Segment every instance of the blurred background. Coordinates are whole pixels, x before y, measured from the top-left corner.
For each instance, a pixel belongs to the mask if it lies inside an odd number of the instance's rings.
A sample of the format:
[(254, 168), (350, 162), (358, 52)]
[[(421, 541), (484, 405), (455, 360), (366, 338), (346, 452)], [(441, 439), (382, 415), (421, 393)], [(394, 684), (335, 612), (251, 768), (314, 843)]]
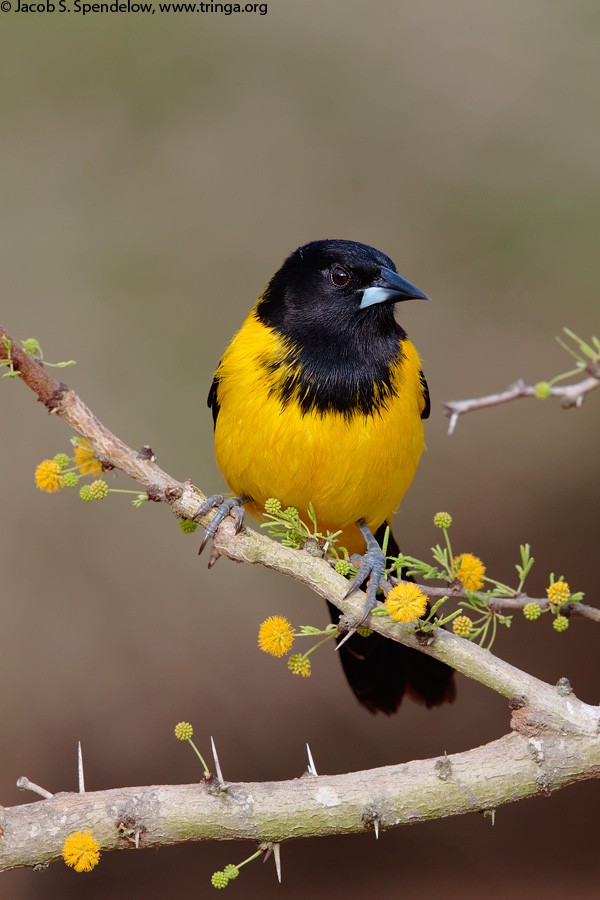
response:
[[(432, 396), (426, 454), (393, 526), (405, 552), (424, 557), (439, 537), (431, 518), (438, 509), (451, 511), (453, 548), (480, 555), (493, 578), (513, 580), (520, 542), (530, 541), (536, 561), (527, 588), (542, 597), (552, 571), (597, 603), (599, 395), (590, 395), (581, 410), (562, 411), (556, 401), (523, 401), (465, 416), (451, 438), (439, 403), (503, 389), (520, 376), (532, 383), (570, 369), (572, 360), (554, 341), (565, 324), (583, 337), (598, 333), (600, 124), (598, 93), (600, 16), (596, 2), (396, 0), (269, 0), (267, 14), (3, 14), (0, 39), (2, 323), (18, 338), (37, 337), (49, 361), (77, 359), (77, 366), (59, 373), (105, 424), (134, 448), (150, 443), (162, 468), (210, 493), (224, 485), (213, 459), (211, 418), (205, 399), (220, 353), (283, 258), (301, 243), (326, 236), (369, 242), (394, 258), (400, 272), (435, 299), (431, 304), (402, 305), (402, 322), (421, 353)], [(325, 624), (327, 612), (317, 596), (273, 573), (220, 561), (212, 572), (196, 554), (201, 534), (183, 536), (167, 509), (151, 503), (134, 510), (126, 494), (86, 505), (73, 490), (50, 496), (34, 488), (33, 473), (38, 461), (70, 448), (68, 426), (47, 414), (23, 383), (6, 379), (0, 385), (1, 564), (2, 580), (0, 803), (7, 806), (36, 800), (14, 787), (20, 774), (54, 792), (76, 790), (76, 746), (82, 740), (87, 789), (197, 781), (202, 773), (190, 748), (174, 740), (173, 726), (188, 719), (204, 753), (213, 734), (227, 780), (279, 780), (303, 773), (308, 740), (320, 773), (346, 772), (467, 749), (507, 733), (509, 719), (506, 701), (460, 676), (455, 706), (428, 712), (408, 702), (395, 718), (372, 717), (357, 704), (329, 650), (319, 652), (311, 679), (296, 678), (256, 648), (257, 625), (269, 614), (284, 614), (296, 624)], [(396, 897), (400, 891), (453, 898), (596, 897), (600, 865), (597, 849), (598, 783), (589, 782), (497, 811), (495, 826), (478, 814), (370, 835), (293, 842), (283, 848), (283, 887), (277, 885), (273, 866), (250, 865), (229, 891), (247, 897)], [(0, 893), (15, 900), (87, 898), (210, 895), (210, 873), (253, 853), (253, 844), (221, 842), (106, 855), (92, 874), (79, 875), (58, 862), (42, 873), (26, 870), (3, 874)], [(551, 682), (567, 675), (581, 699), (598, 704), (598, 625), (577, 619), (559, 636), (547, 616), (532, 624), (518, 614), (494, 645), (499, 656)], [(113, 486), (136, 487), (120, 475)]]

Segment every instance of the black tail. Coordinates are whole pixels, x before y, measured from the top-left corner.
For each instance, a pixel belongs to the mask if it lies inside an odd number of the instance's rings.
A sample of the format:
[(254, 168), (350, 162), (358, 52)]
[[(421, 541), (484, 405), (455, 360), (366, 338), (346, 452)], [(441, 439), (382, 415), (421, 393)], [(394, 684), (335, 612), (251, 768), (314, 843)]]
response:
[[(374, 632), (368, 637), (364, 638), (357, 634), (352, 635), (338, 651), (346, 677), (359, 702), (373, 713), (381, 711), (389, 715), (396, 712), (406, 691), (413, 700), (430, 707), (453, 701), (455, 697), (455, 686), (452, 669), (445, 664), (419, 651), (382, 636)], [(390, 532), (387, 555), (396, 555), (400, 550)], [(338, 623), (341, 613), (336, 607), (328, 603), (332, 621)], [(381, 545), (385, 531), (385, 525), (378, 530), (375, 536)]]

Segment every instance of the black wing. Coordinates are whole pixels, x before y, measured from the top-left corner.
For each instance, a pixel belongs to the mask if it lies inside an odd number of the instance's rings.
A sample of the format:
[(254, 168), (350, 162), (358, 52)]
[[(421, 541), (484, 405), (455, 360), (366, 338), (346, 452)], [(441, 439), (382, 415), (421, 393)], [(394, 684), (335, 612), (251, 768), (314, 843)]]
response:
[[(430, 414), (430, 396), (428, 386), (422, 369), (420, 369), (420, 378), (422, 389), (423, 396), (425, 403), (424, 409), (421, 413), (421, 419), (427, 419)], [(216, 419), (216, 413), (215, 416)]]
[(215, 427), (220, 408), (217, 395), (219, 380), (215, 374), (207, 399), (207, 405), (212, 409), (213, 421)]

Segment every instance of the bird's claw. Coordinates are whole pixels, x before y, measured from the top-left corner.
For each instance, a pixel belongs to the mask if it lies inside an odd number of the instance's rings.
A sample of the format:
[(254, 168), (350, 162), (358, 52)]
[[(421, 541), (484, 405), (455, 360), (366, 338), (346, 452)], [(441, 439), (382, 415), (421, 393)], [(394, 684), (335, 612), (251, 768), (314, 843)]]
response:
[(350, 583), (344, 599), (348, 598), (353, 591), (361, 587), (368, 580), (366, 592), (367, 599), (362, 617), (356, 624), (356, 628), (362, 625), (376, 605), (376, 595), (378, 589), (385, 590), (386, 579), (385, 575), (386, 561), (381, 549), (377, 545), (368, 549), (364, 555), (357, 557), (358, 564), (358, 571)]
[(216, 494), (207, 498), (192, 518), (194, 519), (216, 508), (216, 512), (212, 520), (206, 528), (204, 536), (198, 552), (201, 554), (209, 540), (214, 537), (220, 525), (227, 515), (231, 514), (234, 519), (235, 525), (235, 534), (238, 534), (242, 528), (244, 519), (245, 511), (243, 507), (243, 503), (247, 502), (248, 498), (244, 495), (228, 499), (224, 499), (223, 495)]

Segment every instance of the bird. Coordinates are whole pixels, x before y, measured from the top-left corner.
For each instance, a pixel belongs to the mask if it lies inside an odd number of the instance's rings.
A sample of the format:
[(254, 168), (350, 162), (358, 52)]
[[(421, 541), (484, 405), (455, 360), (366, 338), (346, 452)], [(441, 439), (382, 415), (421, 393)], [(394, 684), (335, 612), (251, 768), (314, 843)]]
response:
[[(233, 497), (216, 494), (206, 499), (196, 516), (216, 507), (217, 513), (207, 528), (200, 552), (228, 513), (234, 515), (237, 531), (242, 527), (244, 508), (260, 521), (268, 498), (277, 498), (284, 507), (295, 507), (305, 522), (311, 504), (321, 533), (342, 531), (337, 540), (351, 554), (361, 555), (359, 570), (347, 593), (368, 581), (364, 620), (374, 605), (386, 566), (381, 544), (392, 516), (414, 477), (424, 446), (423, 420), (430, 414), (430, 397), (418, 353), (393, 313), (397, 302), (430, 298), (399, 275), (391, 258), (370, 246), (355, 241), (326, 239), (309, 242), (290, 254), (272, 278), (221, 358), (207, 398), (213, 415), (216, 460)], [(338, 647), (344, 673), (359, 702), (371, 712), (395, 713), (406, 693), (429, 708), (454, 699), (453, 671), (443, 663), (374, 632), (365, 638), (355, 631)], [(390, 531), (387, 552), (397, 556), (399, 547)], [(339, 621), (340, 610), (328, 604), (333, 622)]]

